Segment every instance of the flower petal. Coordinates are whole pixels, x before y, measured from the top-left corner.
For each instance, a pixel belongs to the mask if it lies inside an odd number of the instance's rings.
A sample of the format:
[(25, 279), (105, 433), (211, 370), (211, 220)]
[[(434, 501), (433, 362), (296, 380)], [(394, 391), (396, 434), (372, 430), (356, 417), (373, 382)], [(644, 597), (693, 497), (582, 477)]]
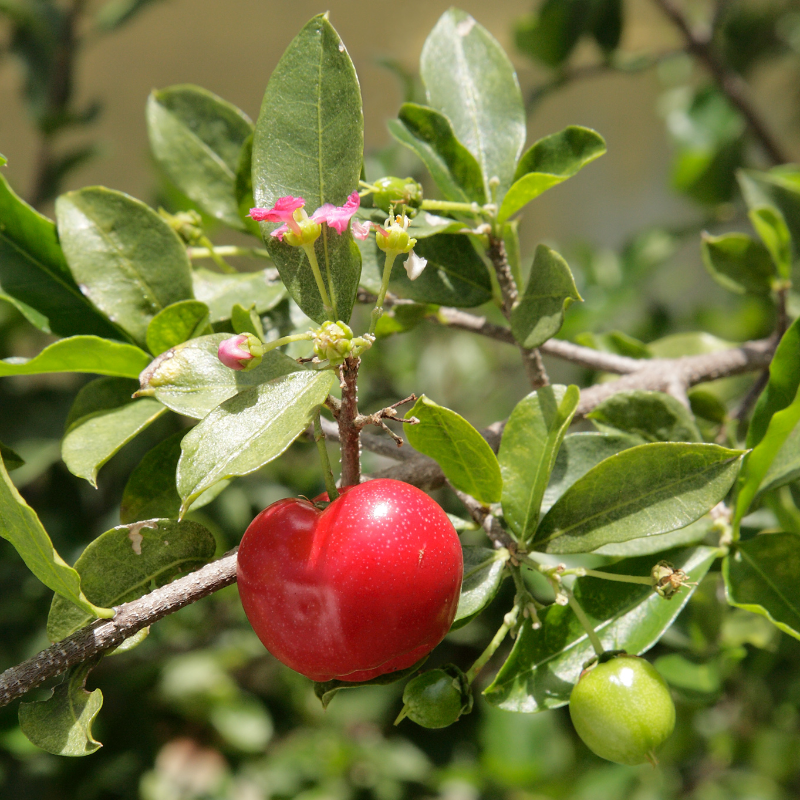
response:
[(356, 219), (354, 219), (351, 226), (352, 232), (355, 238), (362, 240), (366, 239), (373, 225), (370, 221), (362, 222)]
[(263, 208), (254, 208), (250, 210), (250, 217), (257, 221), (282, 222), (286, 223), (293, 220), (293, 212), (301, 208), (305, 205), (305, 201), (302, 197), (285, 196), (278, 199), (273, 207), (269, 209)]
[(325, 204), (315, 211), (311, 219), (317, 222), (324, 222), (330, 227), (334, 228), (340, 234), (344, 233), (348, 226), (351, 218), (356, 212), (360, 205), (360, 197), (357, 191), (353, 191), (348, 198), (344, 205), (340, 207), (336, 207), (331, 204)]
[(409, 253), (408, 257), (404, 263), (404, 266), (410, 280), (414, 280), (418, 278), (426, 267), (427, 263), (426, 259), (417, 255), (412, 249)]
[(270, 236), (276, 238), (282, 242), (284, 236), (288, 231), (288, 224), (284, 224), (271, 232)]
[(251, 353), (247, 350), (242, 349), (240, 345), (247, 341), (247, 334), (240, 334), (240, 335), (227, 339), (220, 343), (218, 350), (218, 358), (228, 368), (239, 371), (244, 369), (244, 365), (242, 361), (250, 361), (253, 357)]

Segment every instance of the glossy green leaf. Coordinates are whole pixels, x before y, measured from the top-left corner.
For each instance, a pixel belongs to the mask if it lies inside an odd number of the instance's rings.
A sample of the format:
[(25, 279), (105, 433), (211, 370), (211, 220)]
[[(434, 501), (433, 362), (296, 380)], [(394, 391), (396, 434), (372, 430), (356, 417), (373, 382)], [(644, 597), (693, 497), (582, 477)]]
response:
[(156, 160), (170, 180), (205, 212), (233, 228), (244, 229), (235, 192), (235, 183), (240, 153), (244, 142), (253, 132), (253, 123), (242, 111), (211, 92), (194, 85), (179, 85), (151, 92), (147, 103), (146, 116), (151, 148)]
[(10, 472), (23, 466), (26, 462), (13, 449), (0, 442), (0, 459), (4, 464), (7, 472)]
[[(595, 654), (585, 632), (569, 606), (553, 604), (539, 614), (543, 626), (535, 631), (528, 620), (524, 622), (510, 655), (484, 694), (490, 703), (509, 711), (532, 713), (565, 705), (585, 663)], [(666, 601), (646, 585), (624, 583), (586, 577), (575, 581), (574, 594), (607, 650), (623, 649), (632, 654), (640, 654), (650, 649), (670, 626), (690, 597), (692, 589), (684, 589), (670, 601)], [(685, 571), (692, 582), (701, 580), (717, 556), (716, 549), (700, 547), (693, 549), (667, 552), (664, 558)], [(651, 555), (620, 562), (602, 571), (647, 576), (653, 565)]]
[(57, 372), (78, 372), (134, 378), (149, 364), (151, 358), (138, 347), (93, 336), (75, 336), (54, 342), (32, 359), (27, 359), (14, 357), (0, 361), (0, 377), (15, 375), (30, 375)]
[(451, 629), (455, 630), (467, 624), (489, 605), (496, 595), (504, 578), (504, 569), (509, 557), (509, 551), (503, 548), (497, 550), (476, 546), (463, 546), (464, 571), (458, 607)]
[(590, 552), (604, 545), (662, 533), (681, 528), (699, 518), (725, 497), (737, 476), (744, 452), (707, 444), (657, 442), (633, 447), (608, 458), (589, 471), (562, 495), (541, 521), (534, 542), (534, 549), (555, 553)]
[(749, 540), (737, 543), (736, 548), (724, 559), (723, 568), (728, 602), (732, 605), (765, 616), (784, 632), (800, 640), (800, 594), (797, 587), (797, 577), (800, 572), (800, 536), (792, 533), (766, 533)]
[(397, 120), (390, 120), (388, 124), (390, 133), (401, 144), (413, 151), (423, 162), (445, 198), (452, 201), (486, 203), (486, 192), (480, 166), (473, 155), (456, 137), (450, 120), (437, 110), (406, 102), (400, 109)]
[(147, 325), (158, 312), (172, 303), (192, 298), (191, 270), (185, 247), (175, 231), (149, 207), (126, 194), (101, 187), (90, 187), (63, 195), (56, 202), (58, 232), (71, 272), (87, 297), (116, 324), (128, 333), (139, 344), (145, 344)]
[(222, 402), (244, 390), (302, 369), (295, 361), (277, 350), (268, 353), (259, 366), (249, 371), (236, 371), (224, 366), (219, 360), (217, 353), (220, 343), (232, 335), (221, 333), (197, 338), (178, 346), (156, 358), (141, 375), (139, 395), (144, 396), (154, 396), (157, 400), (178, 413), (194, 418), (201, 419)]
[(425, 86), (429, 105), (442, 113), (451, 121), (456, 137), (478, 160), (486, 188), (493, 177), (499, 179), (495, 201), (501, 202), (511, 184), (518, 158), (525, 143), (526, 127), (524, 107), (516, 74), (506, 54), (489, 32), (464, 11), (452, 7), (443, 14), (426, 40), (421, 56), (420, 73)]
[(98, 471), (113, 455), (159, 417), (166, 409), (161, 403), (149, 398), (134, 401), (131, 396), (137, 389), (136, 381), (116, 378), (101, 378), (91, 382), (82, 388), (75, 400), (66, 424), (66, 432), (61, 445), (62, 458), (72, 474), (85, 479), (95, 486)]
[(766, 474), (762, 480), (758, 491), (759, 495), (800, 479), (800, 426), (795, 426), (773, 459)]
[(47, 317), (25, 303), (0, 290), (0, 300), (4, 301), (10, 304), (35, 327), (47, 333), (51, 332)]
[(579, 126), (569, 126), (563, 130), (539, 140), (522, 156), (514, 174), (514, 181), (504, 199), (498, 213), (498, 222), (502, 223), (546, 190), (563, 182), (606, 152), (605, 140), (594, 130)]
[(4, 177), (0, 175), (0, 274), (0, 291), (41, 315), (26, 314), (29, 320), (42, 330), (65, 336), (90, 334), (120, 339), (121, 334), (109, 321), (96, 310), (81, 292), (65, 261), (54, 223), (36, 211), (13, 192)]
[(765, 246), (744, 233), (729, 233), (716, 237), (704, 232), (702, 239), (702, 253), (704, 264), (715, 281), (729, 290), (742, 294), (749, 292), (756, 294), (766, 295), (770, 293), (775, 275), (775, 268), (771, 255)]
[(752, 224), (771, 256), (778, 274), (784, 280), (790, 279), (792, 262), (791, 239), (789, 231), (783, 216), (775, 208), (768, 206), (761, 206), (750, 209), (749, 216)]
[(602, 431), (621, 431), (636, 435), (645, 441), (702, 442), (702, 438), (690, 411), (675, 398), (662, 392), (637, 390), (615, 394), (598, 405), (593, 411), (586, 415)]
[(273, 308), (286, 297), (286, 289), (280, 281), (273, 280), (274, 270), (261, 270), (256, 272), (233, 274), (221, 274), (200, 268), (193, 272), (193, 283), (195, 298), (208, 306), (212, 323), (230, 319), (232, 306), (237, 303), (246, 304), (254, 303), (259, 314), (265, 313)]
[(199, 300), (183, 300), (168, 306), (154, 316), (147, 327), (146, 340), (148, 348), (153, 355), (158, 355), (181, 343), (204, 334), (211, 334), (209, 307)]
[(28, 506), (11, 481), (2, 460), (0, 460), (0, 536), (10, 542), (32, 573), (50, 589), (65, 597), (94, 616), (107, 617), (113, 616), (113, 611), (93, 605), (82, 592), (78, 573), (66, 564), (56, 551), (47, 533), (33, 509)]
[(406, 419), (417, 418), (420, 423), (406, 426), (405, 433), (412, 447), (437, 461), (448, 480), (458, 489), (486, 504), (499, 501), (501, 496), (502, 480), (497, 458), (488, 443), (474, 427), (456, 412), (439, 405), (422, 395), (406, 414)]
[[(116, 527), (100, 535), (87, 546), (74, 565), (86, 595), (99, 605), (114, 607), (135, 599), (149, 592), (153, 587), (167, 584), (178, 575), (196, 569), (212, 559), (216, 549), (215, 538), (205, 527), (194, 522), (163, 519), (152, 519), (145, 521)], [(47, 634), (52, 642), (60, 641), (90, 623), (92, 619), (85, 611), (61, 597), (55, 596), (51, 605), (47, 623)]]
[(91, 755), (103, 745), (94, 738), (91, 727), (103, 704), (103, 696), (100, 689), (89, 692), (84, 688), (89, 673), (100, 659), (92, 659), (68, 670), (62, 682), (53, 691), (52, 696), (43, 701), (20, 704), (19, 713), (20, 728), (27, 738), (38, 747), (55, 755), (77, 757)]
[(615, 557), (635, 557), (658, 553), (674, 548), (691, 546), (703, 543), (709, 535), (713, 535), (710, 541), (719, 540), (719, 530), (713, 538), (714, 522), (708, 515), (680, 529), (661, 534), (605, 545), (595, 550), (593, 554)]
[[(253, 142), (253, 186), (256, 206), (271, 208), (278, 198), (289, 195), (303, 197), (309, 214), (325, 203), (341, 206), (358, 185), (363, 157), (363, 118), (358, 80), (350, 56), (325, 14), (313, 17), (289, 45), (271, 76), (264, 97)], [(341, 235), (329, 229), (316, 243), (317, 259), (339, 319), (348, 322), (355, 300), (361, 266), (359, 252), (349, 232)], [(321, 323), (326, 319), (323, 306), (310, 266), (302, 248), (293, 248), (268, 235), (276, 225), (261, 222), (261, 230), (273, 259), (290, 294), (307, 316)], [(330, 273), (326, 269), (325, 236)]]
[(176, 482), (182, 501), (181, 515), (185, 513), (194, 500), (219, 481), (253, 472), (283, 453), (296, 438), (311, 424), (314, 411), (323, 403), (336, 378), (332, 371), (316, 371), (300, 369), (256, 386), (247, 387), (212, 411), (184, 437)]
[(504, 429), (498, 455), (503, 479), (502, 501), (504, 518), (521, 542), (530, 541), (538, 525), (541, 505), (559, 449), (579, 402), (580, 392), (576, 386), (545, 386), (531, 393), (516, 405)]
[(572, 274), (565, 260), (557, 253), (544, 245), (538, 245), (524, 294), (517, 305), (513, 308), (511, 316), (511, 327), (516, 340), (528, 348), (538, 347), (558, 332), (563, 324), (565, 311), (573, 301), (582, 301), (576, 287)]

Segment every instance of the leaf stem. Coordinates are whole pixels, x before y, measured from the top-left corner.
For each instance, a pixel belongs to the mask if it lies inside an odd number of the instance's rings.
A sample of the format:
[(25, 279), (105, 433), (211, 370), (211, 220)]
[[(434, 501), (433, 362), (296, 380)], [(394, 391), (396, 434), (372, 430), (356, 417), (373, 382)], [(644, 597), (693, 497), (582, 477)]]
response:
[(377, 297), (375, 306), (372, 311), (370, 319), (369, 334), (373, 334), (377, 323), (383, 313), (383, 305), (387, 292), (393, 266), (395, 260), (399, 252), (390, 250), (386, 252), (385, 264), (383, 271), (381, 287)]
[(598, 656), (602, 655), (605, 651), (601, 641), (590, 621), (583, 609), (575, 598), (572, 592), (565, 588), (561, 590), (566, 594), (569, 604), (585, 631), (595, 651)]
[(584, 568), (566, 569), (561, 575), (575, 575), (579, 577), (585, 576), (620, 582), (653, 586), (653, 580), (648, 576), (639, 576), (615, 574)]
[(331, 502), (338, 498), (339, 494), (336, 488), (326, 444), (325, 435), (322, 428), (319, 408), (314, 415), (314, 437), (319, 453), (322, 466), (324, 480), (328, 497)]
[(235, 268), (228, 264), (217, 252), (212, 242), (205, 235), (199, 238), (200, 244), (205, 248), (209, 256), (220, 269), (223, 273), (230, 274), (237, 274), (238, 272)]
[(487, 647), (473, 664), (466, 674), (466, 680), (470, 685), (475, 679), (479, 673), (497, 650), (509, 631), (516, 623), (520, 608), (515, 604), (511, 610), (504, 616), (504, 621)]
[(336, 321), (336, 319), (330, 299), (321, 275), (313, 243), (301, 245), (307, 256), (323, 303), (326, 314), (331, 321)]
[(270, 259), (268, 251), (264, 249), (239, 247), (231, 245), (225, 246), (213, 246), (213, 253), (206, 247), (189, 247), (188, 252), (189, 258), (193, 260), (208, 258), (214, 258), (214, 254), (223, 257), (255, 257), (259, 258)]

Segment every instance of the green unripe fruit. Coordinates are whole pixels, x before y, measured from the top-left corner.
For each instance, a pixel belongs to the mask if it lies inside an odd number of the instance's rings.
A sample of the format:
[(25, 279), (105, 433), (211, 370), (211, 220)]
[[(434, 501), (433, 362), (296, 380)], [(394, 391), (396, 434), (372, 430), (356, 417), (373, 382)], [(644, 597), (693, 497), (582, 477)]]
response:
[(410, 208), (419, 208), (423, 200), (422, 186), (411, 178), (385, 177), (377, 180), (374, 185), (379, 189), (373, 195), (374, 206), (391, 214), (395, 205), (404, 205)]
[(570, 702), (570, 713), (575, 729), (588, 748), (602, 758), (621, 764), (636, 765), (648, 761), (655, 762), (654, 750), (672, 734), (675, 722), (675, 708), (666, 682), (653, 666), (645, 660), (635, 656), (619, 655), (584, 672), (571, 693)]
[(421, 726), (427, 728), (444, 728), (457, 721), (462, 714), (469, 713), (472, 709), (472, 696), (463, 672), (451, 664), (442, 669), (436, 669), (423, 673), (410, 681), (406, 686), (403, 695), (404, 707), (395, 724), (406, 716)]

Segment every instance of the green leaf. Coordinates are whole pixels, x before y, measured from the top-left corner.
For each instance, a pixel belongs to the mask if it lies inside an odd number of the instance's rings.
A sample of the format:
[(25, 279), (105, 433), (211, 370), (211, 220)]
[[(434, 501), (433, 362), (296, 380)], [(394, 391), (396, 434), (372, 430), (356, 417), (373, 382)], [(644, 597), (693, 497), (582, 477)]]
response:
[(530, 57), (540, 61), (550, 67), (557, 67), (567, 60), (573, 49), (591, 21), (587, 0), (545, 0), (536, 14), (526, 15), (515, 24), (515, 41), (519, 50)]
[(609, 54), (618, 47), (623, 29), (623, 0), (600, 0), (595, 5), (592, 23), (592, 34), (598, 44), (605, 53)]
[(236, 371), (224, 366), (219, 360), (217, 353), (221, 342), (229, 338), (231, 334), (221, 333), (196, 338), (174, 348), (155, 359), (140, 377), (140, 395), (147, 396), (154, 395), (158, 401), (180, 414), (202, 420), (212, 409), (239, 392), (303, 369), (295, 361), (277, 350), (268, 353), (259, 366), (249, 371)]
[(93, 737), (91, 727), (104, 702), (100, 688), (88, 693), (84, 687), (89, 673), (100, 659), (94, 659), (83, 663), (69, 670), (61, 683), (54, 689), (51, 697), (43, 701), (19, 704), (19, 722), (21, 730), (31, 742), (45, 751), (56, 755), (76, 757), (91, 755), (103, 745)]
[(514, 174), (514, 181), (503, 201), (498, 214), (498, 223), (502, 223), (546, 190), (563, 182), (606, 152), (605, 140), (594, 130), (579, 126), (569, 126), (563, 130), (540, 139), (522, 156)]
[(800, 478), (800, 425), (795, 427), (777, 452), (770, 466), (759, 487), (759, 495), (790, 483)]
[(580, 390), (575, 386), (545, 386), (531, 393), (516, 405), (504, 429), (499, 451), (499, 458), (503, 480), (502, 502), (504, 518), (521, 542), (529, 541), (537, 528), (542, 501), (563, 439), (570, 424), (580, 398)]
[[(541, 627), (534, 631), (529, 620), (524, 622), (510, 655), (484, 694), (491, 704), (509, 711), (532, 713), (565, 705), (585, 663), (594, 653), (585, 631), (569, 607), (553, 604), (540, 613)], [(640, 654), (651, 648), (670, 626), (687, 602), (693, 590), (685, 589), (670, 601), (664, 600), (648, 586), (584, 577), (575, 581), (574, 594), (607, 649), (623, 649), (632, 654)], [(699, 547), (691, 550), (672, 551), (666, 555), (669, 561), (685, 571), (692, 583), (701, 580), (717, 556), (717, 549)], [(653, 565), (652, 555), (620, 562), (602, 571), (647, 576)]]
[(460, 628), (467, 624), (489, 605), (496, 595), (504, 578), (504, 569), (509, 557), (509, 552), (504, 547), (497, 550), (475, 546), (462, 546), (464, 565), (463, 579), (457, 612), (451, 628), (453, 630)]
[(449, 119), (436, 110), (411, 103), (405, 103), (400, 109), (397, 120), (390, 120), (388, 124), (390, 133), (401, 144), (413, 151), (423, 162), (446, 199), (458, 202), (474, 202), (485, 204), (487, 200), (481, 169), (475, 158), (456, 137)]
[(771, 255), (765, 246), (743, 233), (729, 233), (716, 237), (704, 232), (701, 247), (704, 264), (714, 280), (725, 288), (740, 294), (749, 292), (754, 294), (769, 295), (775, 275), (775, 268)]
[(0, 442), (0, 460), (2, 460), (8, 473), (23, 466), (25, 462), (13, 449)]
[(250, 134), (242, 145), (237, 166), (234, 187), (235, 196), (237, 201), (239, 217), (248, 232), (259, 238), (261, 234), (258, 223), (248, 216), (255, 203), (253, 194), (252, 173), (252, 155), (254, 134)]
[(524, 107), (516, 74), (506, 54), (491, 34), (464, 11), (452, 8), (443, 14), (425, 42), (420, 60), (420, 73), (427, 92), (428, 104), (449, 118), (456, 136), (478, 160), (486, 188), (493, 177), (499, 179), (496, 195), (487, 190), (485, 195), (500, 204), (511, 184), (518, 158), (525, 143), (526, 127)]
[(605, 400), (586, 416), (594, 422), (600, 431), (622, 431), (634, 434), (649, 442), (703, 442), (690, 411), (674, 397), (661, 392), (637, 390), (616, 394)]
[(183, 300), (168, 306), (154, 316), (147, 327), (146, 340), (148, 348), (153, 355), (158, 355), (181, 343), (204, 334), (211, 333), (209, 308), (203, 302), (196, 300)]
[(181, 516), (185, 513), (192, 502), (210, 487), (222, 480), (251, 473), (281, 455), (297, 437), (311, 424), (314, 411), (323, 403), (336, 378), (332, 371), (314, 371), (300, 369), (256, 386), (247, 387), (209, 413), (182, 441), (182, 455), (178, 466), (176, 483), (182, 499)]
[[(290, 44), (272, 74), (264, 96), (253, 142), (253, 188), (257, 207), (272, 207), (279, 197), (290, 195), (304, 197), (308, 214), (327, 202), (340, 207), (358, 186), (363, 157), (363, 117), (359, 84), (350, 56), (325, 14), (313, 17)], [(341, 235), (328, 229), (316, 243), (317, 257), (339, 320), (348, 321), (355, 301), (361, 266), (359, 252), (349, 232)], [(325, 320), (325, 312), (310, 266), (302, 248), (293, 248), (268, 235), (275, 225), (261, 222), (261, 230), (273, 259), (290, 294), (307, 316), (320, 323)], [(328, 278), (324, 247), (326, 235), (330, 272)]]
[(167, 408), (153, 399), (132, 400), (132, 395), (138, 386), (135, 381), (116, 378), (102, 378), (93, 381), (82, 388), (73, 404), (66, 425), (66, 433), (61, 445), (62, 458), (72, 474), (85, 479), (95, 486), (98, 471), (113, 455), (159, 417)]
[[(146, 521), (116, 527), (100, 535), (88, 545), (75, 563), (74, 568), (78, 573), (86, 596), (99, 605), (113, 607), (131, 601), (151, 591), (154, 586), (162, 586), (174, 579), (177, 575), (194, 570), (212, 559), (216, 549), (215, 539), (206, 528), (194, 522), (163, 519), (151, 519)], [(92, 616), (62, 597), (55, 596), (51, 605), (47, 623), (47, 636), (54, 642), (63, 640), (92, 621)]]
[(192, 298), (191, 268), (184, 244), (166, 221), (144, 204), (125, 194), (101, 187), (90, 187), (60, 196), (55, 204), (59, 235), (72, 273), (88, 298), (113, 321), (128, 333), (138, 344), (145, 344), (147, 324), (160, 310), (177, 301)]
[[(706, 538), (715, 530), (714, 521), (708, 516), (704, 516), (698, 520), (680, 529), (661, 534), (631, 540), (624, 542), (605, 545), (594, 551), (595, 555), (611, 556), (615, 558), (624, 557), (634, 557), (657, 553), (674, 548), (691, 546), (703, 543)], [(717, 531), (717, 540), (720, 532)]]
[[(409, 279), (403, 265), (405, 257), (401, 255), (394, 261), (390, 281), (390, 291), (400, 297), (418, 302), (461, 307), (475, 307), (491, 300), (491, 281), (485, 265), (466, 236), (455, 234), (440, 234), (419, 240), (414, 249), (418, 255), (427, 259), (428, 263), (421, 275), (414, 281)], [(367, 286), (379, 287), (386, 256), (371, 237), (359, 243), (364, 261), (364, 278), (362, 282)]]
[(576, 287), (572, 274), (565, 260), (557, 253), (544, 245), (538, 245), (525, 291), (518, 304), (513, 308), (511, 316), (511, 326), (514, 336), (522, 345), (529, 348), (538, 347), (558, 332), (563, 324), (565, 311), (573, 301), (582, 301)]
[(87, 335), (71, 337), (57, 341), (45, 348), (35, 358), (27, 359), (14, 357), (0, 361), (0, 377), (15, 375), (28, 375), (58, 372), (80, 372), (134, 378), (149, 364), (150, 358), (145, 352), (135, 346)]
[(50, 589), (65, 597), (92, 615), (107, 618), (113, 616), (113, 610), (95, 606), (82, 594), (79, 574), (66, 564), (56, 551), (47, 533), (35, 512), (26, 503), (10, 480), (4, 464), (0, 459), (0, 536), (11, 543), (33, 574)]
[(240, 110), (211, 92), (194, 85), (179, 85), (152, 92), (147, 102), (146, 115), (151, 148), (157, 161), (169, 179), (206, 213), (231, 227), (244, 230), (245, 226), (240, 217), (235, 190), (235, 183), (240, 153), (244, 142), (253, 132), (253, 122)]
[(3, 293), (39, 313), (42, 317), (26, 314), (29, 320), (42, 330), (65, 336), (80, 334), (93, 334), (120, 339), (120, 332), (93, 307), (78, 287), (65, 261), (54, 223), (36, 211), (13, 192), (4, 177), (0, 175), (0, 274), (0, 289)]
[(51, 333), (48, 318), (32, 307), (0, 290), (0, 299), (10, 304), (35, 327), (47, 333)]
[(456, 412), (439, 405), (422, 395), (406, 414), (406, 419), (417, 418), (420, 423), (406, 426), (406, 435), (412, 447), (437, 461), (448, 480), (458, 489), (486, 504), (500, 501), (502, 486), (501, 473), (497, 458), (488, 443), (474, 427)]
[[(747, 170), (740, 171), (737, 175), (742, 194), (751, 212), (764, 208), (770, 209), (774, 217), (782, 221), (789, 233), (792, 241), (795, 254), (800, 250), (800, 188), (796, 182), (791, 180), (779, 167), (767, 173)], [(757, 230), (761, 236), (761, 229), (754, 221)], [(778, 226), (782, 227), (778, 221)]]
[(287, 293), (283, 284), (271, 278), (271, 270), (263, 270), (250, 273), (222, 274), (201, 268), (193, 272), (193, 284), (195, 297), (208, 306), (212, 323), (230, 319), (232, 306), (237, 303), (254, 303), (259, 314), (265, 313), (273, 308), (285, 298)]
[(699, 518), (725, 497), (736, 478), (744, 452), (708, 444), (657, 442), (630, 448), (608, 458), (589, 471), (562, 495), (541, 521), (534, 542), (534, 549), (555, 553), (590, 552), (603, 545), (663, 533), (680, 528)]
[(231, 324), (236, 334), (246, 333), (250, 333), (256, 336), (260, 340), (264, 341), (264, 332), (262, 322), (253, 305), (246, 308), (240, 304), (235, 304), (232, 309), (231, 318)]
[(800, 594), (797, 590), (797, 576), (800, 572), (800, 536), (790, 533), (764, 533), (750, 540), (737, 543), (735, 550), (724, 559), (723, 568), (728, 602), (732, 605), (765, 616), (780, 629), (795, 638), (800, 639)]
[(770, 254), (778, 274), (783, 280), (789, 280), (791, 276), (792, 257), (790, 233), (783, 217), (775, 208), (768, 206), (761, 206), (750, 209), (749, 216), (750, 220)]

